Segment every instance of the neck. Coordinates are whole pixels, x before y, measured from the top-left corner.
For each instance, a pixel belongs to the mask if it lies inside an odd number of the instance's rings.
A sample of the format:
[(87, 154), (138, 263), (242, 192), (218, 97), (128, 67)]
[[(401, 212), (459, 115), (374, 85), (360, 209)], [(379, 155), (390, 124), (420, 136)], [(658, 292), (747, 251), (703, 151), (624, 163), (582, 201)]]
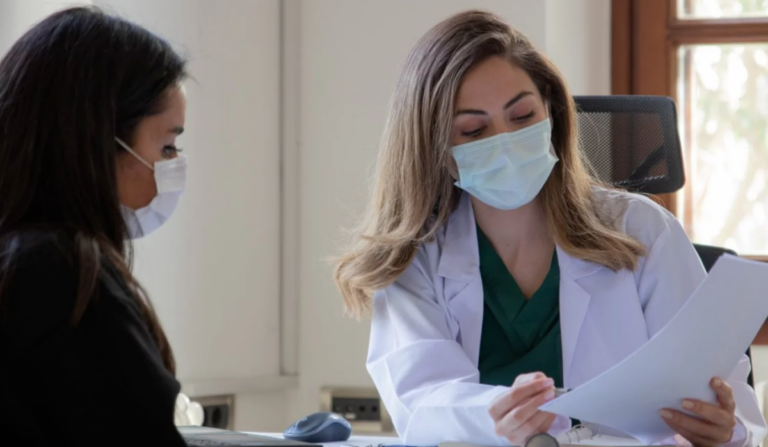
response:
[(541, 201), (537, 198), (520, 208), (512, 210), (501, 210), (491, 207), (472, 196), (472, 203), (477, 224), (492, 243), (499, 254), (505, 259), (517, 258), (519, 253), (545, 250), (551, 253), (554, 248), (554, 241), (546, 227), (545, 220), (545, 214)]

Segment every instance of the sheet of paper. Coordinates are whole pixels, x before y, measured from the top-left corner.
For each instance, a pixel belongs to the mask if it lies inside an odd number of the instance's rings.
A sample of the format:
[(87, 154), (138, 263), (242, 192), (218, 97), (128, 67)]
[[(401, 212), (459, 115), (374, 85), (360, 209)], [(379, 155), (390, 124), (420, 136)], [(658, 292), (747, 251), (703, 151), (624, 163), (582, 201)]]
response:
[(680, 409), (683, 398), (694, 398), (715, 403), (715, 396), (709, 385), (712, 377), (728, 377), (749, 346), (768, 315), (768, 264), (754, 262), (730, 256), (722, 256), (705, 281), (667, 325), (647, 343), (615, 367), (583, 385), (541, 407), (545, 411), (614, 428), (630, 435), (647, 444), (660, 442), (674, 435), (658, 414), (662, 408)]

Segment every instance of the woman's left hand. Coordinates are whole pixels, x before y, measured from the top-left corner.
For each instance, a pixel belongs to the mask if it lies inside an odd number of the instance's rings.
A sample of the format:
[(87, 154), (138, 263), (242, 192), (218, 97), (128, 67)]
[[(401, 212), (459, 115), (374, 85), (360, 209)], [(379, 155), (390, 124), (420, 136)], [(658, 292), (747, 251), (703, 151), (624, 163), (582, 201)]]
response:
[(717, 405), (687, 398), (683, 403), (683, 408), (687, 411), (698, 416), (698, 418), (693, 417), (671, 409), (665, 409), (661, 411), (661, 415), (669, 426), (688, 441), (695, 447), (714, 447), (730, 442), (736, 425), (735, 408), (735, 402), (731, 388), (725, 381), (716, 378), (711, 381), (710, 385), (717, 395), (718, 401)]

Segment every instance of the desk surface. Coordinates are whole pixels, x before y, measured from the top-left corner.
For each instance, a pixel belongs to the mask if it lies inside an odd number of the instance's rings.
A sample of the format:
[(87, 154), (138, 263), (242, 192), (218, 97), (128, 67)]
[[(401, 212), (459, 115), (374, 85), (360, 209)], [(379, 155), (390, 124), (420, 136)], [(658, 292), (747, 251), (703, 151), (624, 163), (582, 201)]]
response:
[[(326, 444), (323, 446), (330, 447), (378, 447), (381, 445), (395, 445), (400, 444), (400, 440), (395, 437), (358, 436), (352, 436), (349, 440), (342, 442)], [(252, 433), (252, 434), (277, 438), (281, 438), (283, 437), (281, 433)]]

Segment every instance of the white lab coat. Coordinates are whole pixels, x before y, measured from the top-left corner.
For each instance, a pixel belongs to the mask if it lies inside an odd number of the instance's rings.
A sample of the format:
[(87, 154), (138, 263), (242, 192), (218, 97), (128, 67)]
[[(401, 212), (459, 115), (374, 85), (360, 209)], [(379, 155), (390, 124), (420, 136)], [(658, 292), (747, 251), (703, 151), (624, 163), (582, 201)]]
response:
[[(509, 445), (506, 440), (495, 435), (493, 422), (488, 413), (490, 403), (509, 388), (479, 384), (478, 360), (484, 307), (475, 219), (469, 195), (465, 193), (457, 209), (433, 242), (421, 246), (407, 270), (390, 286), (375, 293), (372, 326), (367, 367), (404, 443), (408, 445), (435, 445), (443, 441), (462, 441), (490, 445)], [(635, 238), (646, 246), (647, 254), (642, 258), (636, 271), (612, 271), (599, 265), (571, 257), (558, 247), (557, 252), (560, 268), (560, 310), (565, 388), (575, 388), (615, 365), (645, 343), (668, 322), (707, 275), (696, 253), (679, 223), (670, 213), (643, 196), (595, 188), (595, 193), (618, 229)], [(739, 423), (730, 446), (757, 446), (766, 434), (766, 427), (753, 391), (746, 382), (750, 366), (745, 356), (728, 379), (734, 391)], [(556, 434), (570, 428), (570, 420), (559, 416), (550, 432)]]

